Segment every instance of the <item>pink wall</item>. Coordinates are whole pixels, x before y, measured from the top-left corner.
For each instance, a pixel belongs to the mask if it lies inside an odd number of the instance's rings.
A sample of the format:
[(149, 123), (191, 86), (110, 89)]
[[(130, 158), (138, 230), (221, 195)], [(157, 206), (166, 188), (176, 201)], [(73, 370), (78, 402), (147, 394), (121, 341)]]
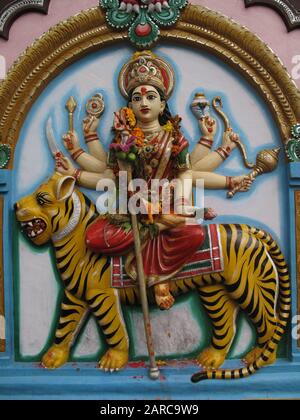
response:
[[(269, 8), (258, 6), (246, 9), (243, 0), (193, 0), (192, 3), (199, 4), (220, 12), (230, 17), (241, 24), (246, 26), (262, 38), (274, 51), (279, 56), (300, 88), (300, 28), (288, 34), (284, 23), (281, 18), (276, 12)], [(7, 69), (24, 49), (51, 27), (58, 22), (84, 9), (97, 6), (99, 0), (52, 0), (50, 4), (49, 12), (48, 16), (35, 13), (29, 13), (20, 17), (13, 25), (10, 32), (10, 40), (7, 42), (0, 38), (0, 54), (6, 58)]]
[(260, 6), (254, 6), (246, 9), (244, 5), (244, 0), (194, 0), (194, 2), (218, 11), (245, 26), (258, 35), (262, 40), (268, 44), (271, 48), (279, 57), (300, 88), (300, 65), (296, 66), (296, 62), (300, 64), (300, 28), (288, 33), (285, 25), (280, 15), (274, 10), (268, 7)]

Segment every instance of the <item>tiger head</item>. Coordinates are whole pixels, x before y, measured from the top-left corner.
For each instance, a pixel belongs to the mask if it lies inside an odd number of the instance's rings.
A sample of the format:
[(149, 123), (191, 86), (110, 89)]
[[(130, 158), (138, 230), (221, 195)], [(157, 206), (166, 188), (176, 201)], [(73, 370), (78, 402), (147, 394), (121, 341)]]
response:
[(56, 232), (64, 228), (68, 221), (67, 217), (65, 217), (66, 213), (67, 202), (73, 194), (75, 185), (75, 178), (68, 176), (63, 176), (57, 173), (55, 173), (47, 182), (40, 185), (34, 193), (22, 199), (15, 204), (16, 217), (21, 226), (23, 231), (30, 240), (36, 245), (41, 245), (46, 243), (50, 240)]

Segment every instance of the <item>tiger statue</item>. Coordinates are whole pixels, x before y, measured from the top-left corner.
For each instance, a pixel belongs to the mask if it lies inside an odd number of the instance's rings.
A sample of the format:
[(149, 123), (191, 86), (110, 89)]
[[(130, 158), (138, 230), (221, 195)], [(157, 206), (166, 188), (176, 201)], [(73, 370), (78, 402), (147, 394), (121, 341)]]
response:
[[(192, 376), (192, 381), (207, 379), (236, 379), (249, 376), (265, 365), (273, 363), (276, 359), (277, 346), (286, 328), (290, 312), (291, 299), (290, 282), (287, 265), (279, 247), (269, 234), (262, 230), (247, 225), (235, 224), (220, 224), (219, 229), (224, 261), (224, 271), (207, 275), (201, 275), (183, 280), (174, 280), (169, 283), (171, 293), (176, 296), (196, 290), (212, 324), (213, 332), (210, 346), (198, 355), (197, 362), (205, 370)], [(140, 305), (139, 289), (137, 286), (121, 289), (112, 289), (110, 281), (110, 257), (94, 253), (85, 246), (85, 230), (99, 216), (93, 203), (79, 190), (75, 188), (75, 178), (54, 173), (52, 177), (32, 194), (22, 199), (15, 204), (16, 217), (27, 237), (36, 245), (41, 245), (51, 241), (54, 247), (57, 267), (64, 286), (64, 293), (61, 304), (61, 310), (53, 344), (42, 357), (43, 366), (51, 369), (58, 368), (68, 361), (71, 347), (75, 340), (83, 320), (89, 312), (93, 314), (104, 334), (108, 349), (99, 362), (99, 367), (106, 371), (118, 371), (127, 365), (129, 354), (129, 341), (124, 320), (122, 314), (121, 305)], [(219, 369), (224, 362), (232, 344), (236, 329), (235, 322), (238, 309), (243, 310), (252, 322), (257, 332), (257, 345), (244, 357), (245, 367), (240, 369), (226, 370)], [(148, 288), (148, 301), (154, 303), (152, 289)]]

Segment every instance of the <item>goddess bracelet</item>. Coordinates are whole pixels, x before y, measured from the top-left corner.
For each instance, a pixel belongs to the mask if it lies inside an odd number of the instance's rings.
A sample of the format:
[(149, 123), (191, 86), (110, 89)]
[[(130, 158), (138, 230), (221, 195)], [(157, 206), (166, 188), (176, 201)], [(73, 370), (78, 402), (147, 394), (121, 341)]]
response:
[(98, 133), (94, 133), (90, 134), (87, 134), (85, 137), (85, 142), (88, 143), (98, 140), (99, 140), (99, 138), (97, 134)]
[(81, 169), (76, 169), (73, 176), (75, 179), (77, 184), (79, 182), (82, 171)]
[(214, 151), (219, 154), (223, 160), (225, 160), (230, 156), (231, 152), (231, 148), (229, 147), (220, 147)]
[(210, 149), (211, 149), (211, 148), (213, 144), (213, 140), (203, 137), (202, 136), (198, 143), (200, 145), (202, 145)]
[(86, 152), (82, 149), (79, 149), (71, 155), (72, 159), (75, 161), (84, 153)]
[(232, 189), (233, 191), (234, 186), (233, 177), (227, 176), (226, 177), (226, 188), (231, 191)]

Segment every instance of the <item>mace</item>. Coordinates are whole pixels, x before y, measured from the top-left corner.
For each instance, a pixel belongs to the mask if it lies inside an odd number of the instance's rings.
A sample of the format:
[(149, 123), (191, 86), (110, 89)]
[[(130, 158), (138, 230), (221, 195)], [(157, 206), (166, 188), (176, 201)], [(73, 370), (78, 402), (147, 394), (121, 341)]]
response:
[[(235, 141), (241, 153), (244, 163), (246, 167), (253, 170), (248, 174), (248, 179), (253, 180), (257, 177), (263, 174), (272, 172), (277, 168), (279, 159), (280, 148), (261, 150), (257, 155), (255, 164), (249, 162), (244, 144), (240, 139), (235, 140)], [(221, 97), (215, 97), (212, 102), (212, 104), (217, 113), (220, 115), (224, 123), (225, 131), (230, 130), (231, 126), (227, 115), (219, 108), (223, 106)], [(227, 193), (227, 198), (233, 198), (236, 193), (241, 190), (243, 186), (243, 181)]]

